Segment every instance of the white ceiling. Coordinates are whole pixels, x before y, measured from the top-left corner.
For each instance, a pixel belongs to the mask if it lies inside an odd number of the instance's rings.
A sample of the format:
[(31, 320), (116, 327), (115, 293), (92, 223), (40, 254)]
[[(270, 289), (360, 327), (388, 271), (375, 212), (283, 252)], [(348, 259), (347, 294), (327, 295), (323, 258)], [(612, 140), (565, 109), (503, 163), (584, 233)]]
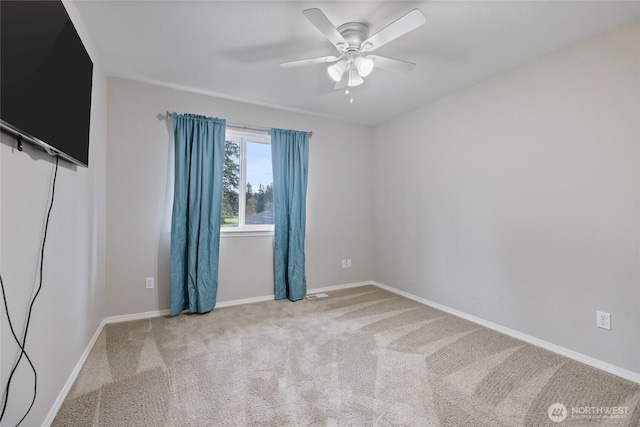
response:
[[(312, 113), (368, 125), (376, 125), (416, 108), (596, 35), (640, 19), (640, 2), (634, 1), (410, 1), (357, 2), (297, 1), (100, 1), (75, 1), (81, 17), (99, 54), (99, 61), (109, 75), (184, 88), (217, 96)], [(376, 69), (354, 92), (355, 102), (351, 105), (342, 90), (335, 90), (323, 63), (289, 70), (278, 66), (282, 62), (336, 54), (335, 48), (300, 12), (311, 7), (319, 7), (336, 26), (353, 21), (368, 24), (371, 35), (414, 8), (419, 8), (427, 16), (427, 24), (375, 51), (378, 54), (416, 63), (416, 67), (407, 75)]]

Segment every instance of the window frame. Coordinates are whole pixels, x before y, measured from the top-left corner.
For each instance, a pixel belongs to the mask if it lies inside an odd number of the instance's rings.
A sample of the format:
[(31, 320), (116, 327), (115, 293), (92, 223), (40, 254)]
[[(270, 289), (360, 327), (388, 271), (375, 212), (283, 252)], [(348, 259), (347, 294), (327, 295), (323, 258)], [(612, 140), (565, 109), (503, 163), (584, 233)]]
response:
[(247, 182), (246, 178), (247, 170), (246, 148), (247, 142), (271, 145), (271, 137), (269, 133), (265, 133), (248, 130), (238, 129), (227, 129), (225, 133), (225, 145), (227, 141), (238, 142), (240, 146), (240, 156), (239, 161), (240, 177), (238, 189), (238, 227), (220, 227), (221, 237), (260, 236), (272, 236), (274, 233), (274, 224), (253, 224), (249, 225), (245, 224), (246, 208), (246, 192)]

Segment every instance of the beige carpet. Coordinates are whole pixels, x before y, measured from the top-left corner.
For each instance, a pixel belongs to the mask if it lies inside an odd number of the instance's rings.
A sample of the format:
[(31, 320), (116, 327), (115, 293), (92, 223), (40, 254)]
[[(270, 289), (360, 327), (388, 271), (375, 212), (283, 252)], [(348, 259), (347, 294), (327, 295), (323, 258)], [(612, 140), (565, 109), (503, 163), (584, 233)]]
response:
[[(185, 315), (106, 325), (54, 422), (54, 426), (480, 426), (640, 426), (640, 387), (633, 383), (372, 286), (329, 292), (329, 298), (296, 302), (274, 301), (217, 309), (205, 315)], [(552, 423), (547, 410), (553, 403), (562, 403), (566, 410), (566, 420)], [(593, 413), (595, 408), (618, 408), (616, 417)]]

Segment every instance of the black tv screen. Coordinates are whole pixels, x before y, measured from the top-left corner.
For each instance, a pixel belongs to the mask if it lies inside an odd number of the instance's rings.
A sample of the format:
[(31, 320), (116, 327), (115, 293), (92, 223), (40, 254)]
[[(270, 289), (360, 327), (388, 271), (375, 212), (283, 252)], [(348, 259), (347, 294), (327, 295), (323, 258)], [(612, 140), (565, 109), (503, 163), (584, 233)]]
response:
[(61, 1), (12, 1), (0, 0), (1, 24), (0, 28), (1, 58), (0, 123), (3, 129), (44, 147), (48, 151), (83, 166), (88, 166), (91, 95), (93, 64)]

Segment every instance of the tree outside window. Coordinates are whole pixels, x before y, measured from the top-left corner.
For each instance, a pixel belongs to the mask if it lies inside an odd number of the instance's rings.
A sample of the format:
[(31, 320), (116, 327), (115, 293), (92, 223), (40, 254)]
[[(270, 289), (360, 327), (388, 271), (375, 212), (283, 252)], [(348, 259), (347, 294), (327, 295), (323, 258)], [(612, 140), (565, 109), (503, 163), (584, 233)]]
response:
[(261, 229), (272, 230), (274, 222), (273, 207), (273, 189), (271, 163), (271, 148), (268, 136), (259, 136), (235, 132), (227, 132), (224, 168), (221, 224), (222, 230), (245, 229)]

